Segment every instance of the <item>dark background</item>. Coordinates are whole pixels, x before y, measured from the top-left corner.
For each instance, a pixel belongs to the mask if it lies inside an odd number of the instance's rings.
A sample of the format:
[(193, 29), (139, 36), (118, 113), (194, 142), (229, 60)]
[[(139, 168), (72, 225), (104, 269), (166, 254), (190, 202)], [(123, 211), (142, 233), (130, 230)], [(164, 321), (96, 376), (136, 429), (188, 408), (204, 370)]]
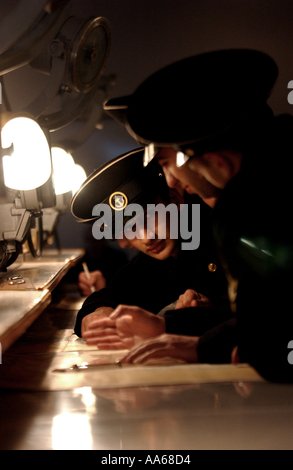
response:
[[(277, 83), (269, 102), (276, 114), (284, 112), (293, 112), (293, 106), (288, 103), (288, 84), (293, 78), (293, 0), (96, 0), (77, 0), (72, 2), (74, 11), (82, 17), (93, 16), (103, 16), (110, 22), (112, 37), (112, 46), (104, 74), (116, 74), (116, 81), (112, 96), (120, 96), (132, 93), (139, 84), (151, 74), (163, 66), (191, 55), (217, 49), (238, 47), (258, 49), (271, 55), (277, 63), (280, 71)], [(83, 166), (88, 174), (103, 163), (127, 151), (137, 147), (136, 143), (127, 133), (124, 128), (110, 119), (106, 119), (102, 130), (96, 129), (88, 140), (72, 153), (75, 161)], [(33, 97), (37, 87), (42, 86), (42, 78), (34, 76), (27, 66), (8, 74), (5, 78), (10, 96), (14, 103), (22, 105), (26, 99), (29, 103)], [(58, 229), (62, 247), (81, 247), (86, 245), (85, 237), (88, 228), (78, 224), (70, 213), (62, 216)], [(217, 74), (213, 81), (217, 88)], [(18, 2), (14, 0), (11, 4)]]

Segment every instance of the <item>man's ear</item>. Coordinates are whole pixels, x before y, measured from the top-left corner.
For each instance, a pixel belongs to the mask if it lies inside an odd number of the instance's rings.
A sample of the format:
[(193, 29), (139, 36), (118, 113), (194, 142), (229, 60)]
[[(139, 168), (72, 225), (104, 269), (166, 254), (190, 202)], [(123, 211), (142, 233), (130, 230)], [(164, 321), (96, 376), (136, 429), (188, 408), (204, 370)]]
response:
[(220, 151), (218, 152), (211, 152), (205, 154), (201, 157), (203, 165), (201, 169), (201, 174), (209, 181), (217, 187), (223, 188), (227, 183), (234, 175), (234, 160), (230, 159), (231, 152)]
[(219, 171), (223, 171), (225, 172), (230, 171), (231, 165), (229, 161), (225, 155), (221, 152), (210, 152), (212, 153), (207, 153), (202, 156), (203, 160), (210, 165), (216, 166), (217, 167)]
[(176, 204), (179, 209), (181, 203), (182, 205), (184, 202), (183, 192), (181, 195), (176, 189), (170, 187), (169, 192), (170, 203)]

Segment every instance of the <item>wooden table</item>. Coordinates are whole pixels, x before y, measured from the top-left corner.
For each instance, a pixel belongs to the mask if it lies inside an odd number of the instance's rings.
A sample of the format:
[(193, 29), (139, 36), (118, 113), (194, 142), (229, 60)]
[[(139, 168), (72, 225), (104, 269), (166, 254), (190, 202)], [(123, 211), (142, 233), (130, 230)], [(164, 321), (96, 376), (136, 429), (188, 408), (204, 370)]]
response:
[(7, 350), (26, 330), (39, 316), (49, 304), (51, 300), (51, 294), (53, 290), (67, 273), (71, 267), (75, 266), (77, 262), (81, 260), (84, 255), (84, 250), (62, 250), (60, 254), (57, 250), (47, 250), (39, 261), (27, 256), (25, 260), (20, 259), (8, 268), (6, 273), (0, 273), (0, 337), (1, 353)]
[[(79, 300), (77, 292), (63, 282), (52, 292), (54, 286), (68, 268), (67, 260), (64, 265), (54, 276), (55, 265), (43, 290), (38, 285), (37, 278), (28, 278), (29, 283), (36, 282), (35, 288), (27, 291), (0, 290), (2, 328), (1, 337), (10, 332), (14, 324), (19, 333), (16, 311), (12, 301), (21, 305), (19, 298), (23, 299), (23, 317), (19, 320), (23, 328), (26, 321), (39, 316), (21, 337), (3, 355), (3, 362), (0, 366), (0, 450), (52, 450), (91, 449), (101, 451), (96, 455), (98, 464), (108, 462), (111, 457), (136, 457), (134, 468), (145, 463), (150, 457), (154, 460), (159, 449), (173, 464), (175, 455), (178, 463), (183, 465), (182, 458), (186, 459), (185, 465), (194, 466), (196, 457), (191, 450), (244, 449), (276, 449), (293, 450), (293, 392), (292, 385), (273, 384), (256, 380), (248, 369), (243, 369), (244, 375), (236, 368), (224, 366), (187, 365), (171, 374), (173, 367), (150, 368), (151, 380), (145, 378), (148, 371), (137, 368), (90, 372), (86, 374), (78, 372), (75, 379), (71, 373), (56, 373), (54, 369), (86, 360), (85, 354), (98, 355), (98, 350), (89, 350), (73, 335), (73, 331)], [(44, 306), (52, 296), (52, 301), (40, 316), (40, 306)], [(54, 263), (63, 262), (52, 257), (48, 260)], [(141, 450), (136, 455), (132, 450)], [(26, 273), (27, 266), (22, 266)]]

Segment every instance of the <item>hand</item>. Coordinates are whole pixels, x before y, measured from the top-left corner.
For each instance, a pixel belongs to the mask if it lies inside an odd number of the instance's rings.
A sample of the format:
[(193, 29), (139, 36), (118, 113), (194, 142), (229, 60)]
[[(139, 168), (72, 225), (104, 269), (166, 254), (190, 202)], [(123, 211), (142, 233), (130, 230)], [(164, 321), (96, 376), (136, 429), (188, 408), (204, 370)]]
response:
[(188, 363), (198, 363), (197, 346), (199, 338), (197, 337), (192, 337), (175, 335), (163, 334), (163, 335), (141, 343), (136, 346), (122, 359), (121, 363), (130, 363), (141, 364), (153, 359), (171, 358), (170, 357), (178, 359)]
[[(161, 335), (165, 332), (165, 321), (164, 319), (138, 307), (121, 305), (107, 318), (100, 318), (90, 325), (90, 330), (86, 334), (87, 344), (96, 344), (99, 349), (129, 349), (140, 342), (153, 337)], [(92, 342), (92, 330), (95, 331), (94, 343)]]
[(198, 307), (211, 306), (211, 303), (209, 299), (203, 295), (191, 289), (187, 289), (185, 293), (180, 296), (175, 309), (180, 309), (192, 307)]
[(232, 351), (231, 356), (231, 363), (235, 365), (239, 364), (240, 362), (240, 358), (238, 350), (238, 346), (235, 346)]
[(84, 335), (88, 330), (95, 331), (91, 329), (91, 327), (92, 323), (102, 318), (108, 318), (108, 317), (114, 310), (113, 308), (107, 307), (103, 307), (96, 309), (96, 311), (84, 317), (81, 324), (81, 332), (83, 339), (84, 337), (85, 340)]
[(92, 292), (91, 287), (94, 287), (95, 291), (98, 291), (106, 287), (106, 280), (103, 275), (104, 274), (100, 271), (94, 271), (90, 273), (90, 279), (87, 279), (86, 274), (83, 272), (80, 273), (78, 279), (78, 287), (80, 290), (83, 296), (87, 296), (91, 295)]

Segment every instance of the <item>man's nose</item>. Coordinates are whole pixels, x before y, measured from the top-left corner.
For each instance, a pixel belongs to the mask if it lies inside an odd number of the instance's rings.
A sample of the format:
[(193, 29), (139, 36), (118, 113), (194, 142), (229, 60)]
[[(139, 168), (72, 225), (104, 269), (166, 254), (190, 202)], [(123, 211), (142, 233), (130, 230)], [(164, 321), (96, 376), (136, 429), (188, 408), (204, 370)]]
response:
[(178, 180), (170, 171), (163, 168), (164, 173), (167, 184), (169, 188), (173, 189), (177, 187), (179, 182)]
[(147, 227), (139, 227), (138, 229), (138, 233), (139, 237), (145, 245), (149, 246), (154, 242), (155, 238), (155, 232), (146, 226)]

